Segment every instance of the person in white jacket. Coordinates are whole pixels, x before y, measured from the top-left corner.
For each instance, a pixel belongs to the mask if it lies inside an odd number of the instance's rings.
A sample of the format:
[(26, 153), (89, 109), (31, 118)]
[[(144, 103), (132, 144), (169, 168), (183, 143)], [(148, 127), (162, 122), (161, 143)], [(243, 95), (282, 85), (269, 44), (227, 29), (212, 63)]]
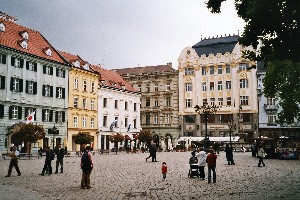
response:
[(206, 158), (207, 156), (204, 150), (202, 149), (204, 148), (200, 148), (200, 152), (196, 154), (196, 156), (198, 160), (198, 165), (200, 174), (200, 178), (203, 180), (205, 180), (205, 171), (204, 171), (206, 164)]
[(265, 164), (263, 160), (263, 159), (266, 155), (265, 151), (264, 151), (263, 147), (260, 147), (258, 151), (258, 156), (259, 160), (258, 167), (262, 167), (261, 166), (262, 163), (264, 167), (265, 165)]

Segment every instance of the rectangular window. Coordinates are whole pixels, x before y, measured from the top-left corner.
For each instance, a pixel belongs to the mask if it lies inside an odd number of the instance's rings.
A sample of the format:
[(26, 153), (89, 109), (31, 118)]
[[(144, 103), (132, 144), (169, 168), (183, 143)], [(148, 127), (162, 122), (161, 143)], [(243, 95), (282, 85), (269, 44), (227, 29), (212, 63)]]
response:
[(210, 82), (210, 90), (214, 90), (214, 82)]
[(186, 108), (189, 108), (193, 107), (192, 104), (192, 99), (187, 99), (185, 100), (186, 102)]
[(83, 109), (87, 109), (87, 99), (85, 98), (83, 98), (83, 101), (82, 106), (83, 104)]
[(134, 103), (134, 111), (137, 111), (137, 103)]
[(222, 90), (222, 81), (218, 81), (218, 90)]
[(227, 103), (227, 105), (231, 105), (231, 97), (227, 97), (226, 99)]
[(129, 102), (125, 101), (125, 106), (124, 104), (125, 110), (128, 110), (128, 103)]
[(202, 75), (206, 75), (207, 74), (206, 71), (206, 67), (202, 67)]
[(26, 61), (26, 69), (30, 71), (37, 71), (37, 63), (29, 62), (31, 61)]
[(134, 127), (136, 130), (137, 126), (137, 120), (135, 119), (133, 121)]
[(93, 98), (91, 101), (91, 110), (95, 110), (95, 100)]
[(86, 128), (84, 127), (86, 127), (87, 119), (88, 118), (84, 117), (82, 119), (82, 127)]
[(154, 116), (154, 124), (158, 124), (158, 115), (156, 113)]
[(74, 108), (78, 108), (78, 97), (74, 97)]
[(29, 94), (33, 94), (34, 92), (34, 82), (32, 81), (27, 81), (27, 93)]
[(118, 100), (115, 100), (114, 108), (117, 109), (118, 109)]
[(210, 75), (213, 75), (214, 73), (214, 66), (210, 66)]
[(231, 81), (226, 81), (226, 87), (227, 91), (229, 89), (231, 89)]
[(17, 91), (15, 92), (19, 91), (19, 79), (18, 78), (14, 78), (13, 85), (13, 91)]
[(49, 66), (45, 66), (45, 74), (50, 75), (54, 74), (53, 73), (53, 68)]
[(85, 79), (83, 82), (83, 91), (86, 92), (87, 90), (87, 81)]
[(239, 67), (237, 68), (241, 71), (243, 71), (247, 70), (248, 67), (249, 69), (249, 63), (239, 63)]
[(95, 127), (95, 118), (92, 117), (91, 119), (91, 123), (90, 127), (93, 128)]
[(170, 91), (171, 89), (171, 83), (167, 83), (166, 86), (166, 91)]
[(0, 74), (0, 89), (5, 89), (5, 88), (6, 80), (5, 82), (6, 78), (5, 76), (1, 76)]
[(210, 103), (212, 106), (215, 105), (215, 98), (210, 98)]
[(226, 64), (226, 73), (230, 73), (231, 69), (229, 64)]
[(48, 109), (43, 109), (42, 112), (43, 117), (42, 115), (42, 121), (46, 121), (47, 122), (52, 121), (52, 114), (53, 112)]
[(77, 90), (78, 90), (78, 86), (79, 82), (77, 78), (75, 78), (74, 81), (74, 89)]
[(103, 116), (103, 127), (107, 127), (107, 116)]
[(107, 98), (103, 98), (103, 107), (107, 107)]
[(202, 89), (203, 91), (207, 91), (207, 87), (206, 82), (203, 82), (202, 85)]
[(56, 69), (56, 74), (57, 72), (56, 76), (58, 77), (60, 77), (64, 78), (64, 70), (62, 69)]
[(0, 54), (0, 63), (2, 64), (6, 64), (6, 60), (7, 56), (4, 54)]
[(249, 105), (249, 97), (247, 96), (240, 96), (240, 105)]
[(95, 83), (93, 81), (91, 84), (91, 91), (92, 93), (95, 92)]
[(218, 98), (218, 105), (221, 106), (223, 105), (223, 98)]
[(146, 87), (146, 92), (150, 92), (150, 84), (147, 84)]
[(138, 91), (142, 92), (140, 91), (142, 91), (141, 86), (142, 85), (138, 84)]
[[(11, 86), (10, 90), (16, 92), (22, 92), (23, 90), (23, 79), (15, 78), (11, 77), (11, 83), (10, 88)], [(4, 83), (0, 83), (3, 85), (4, 85)], [(3, 81), (6, 79), (1, 80)]]
[(23, 68), (24, 62), (24, 60), (19, 58), (11, 57), (11, 66), (18, 67), (19, 68)]
[(218, 74), (222, 74), (222, 65), (218, 65)]
[(240, 88), (248, 88), (248, 79), (240, 79)]
[(185, 75), (193, 75), (194, 73), (194, 68), (185, 68)]
[(60, 99), (64, 98), (63, 97), (63, 88), (59, 87), (57, 87), (57, 92), (56, 97)]
[(158, 89), (158, 83), (155, 83), (154, 87), (154, 91), (156, 91), (157, 93)]
[(49, 85), (44, 85), (44, 96), (49, 97), (51, 97), (51, 86)]
[(154, 106), (157, 107), (159, 106), (158, 100), (155, 100), (154, 102)]
[(192, 91), (192, 83), (186, 83), (185, 90), (186, 91)]
[(166, 97), (166, 106), (169, 107), (171, 106), (171, 97)]
[(124, 121), (124, 126), (127, 127), (128, 125), (128, 118), (125, 118)]
[(115, 117), (115, 127), (118, 128), (119, 127), (118, 124), (118, 117)]
[(166, 120), (165, 121), (166, 124), (171, 124), (171, 115), (170, 114), (166, 114), (165, 117)]
[(146, 116), (146, 125), (150, 125), (150, 115), (148, 113)]
[[(251, 122), (251, 114), (249, 113), (244, 113), (242, 114), (243, 120), (243, 122)], [(275, 115), (275, 117), (276, 117), (276, 116)]]
[(269, 115), (267, 116), (268, 118), (268, 124), (276, 124), (277, 123), (276, 120), (276, 115)]
[(64, 112), (62, 111), (56, 111), (56, 122), (60, 123), (64, 122), (63, 115), (64, 117)]
[(78, 116), (74, 116), (73, 119), (73, 125), (75, 128), (78, 127)]
[(19, 117), (18, 118), (19, 114), (18, 116), (19, 112), (18, 114), (19, 110), (19, 107), (15, 106), (13, 106), (9, 109), (11, 109), (11, 113), (12, 119), (18, 119)]
[(276, 99), (274, 98), (267, 98), (267, 105), (276, 105)]
[(146, 107), (150, 107), (150, 98), (146, 98)]

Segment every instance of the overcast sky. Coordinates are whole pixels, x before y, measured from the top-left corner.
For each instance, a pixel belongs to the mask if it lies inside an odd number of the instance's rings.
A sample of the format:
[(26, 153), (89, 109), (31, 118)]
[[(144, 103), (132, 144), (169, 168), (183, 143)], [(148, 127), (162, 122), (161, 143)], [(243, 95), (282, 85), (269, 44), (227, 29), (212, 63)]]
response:
[(181, 52), (185, 47), (194, 45), (201, 40), (201, 36), (206, 37), (218, 36), (226, 34), (236, 34), (243, 31), (244, 24), (243, 20), (238, 17), (234, 8), (234, 0), (229, 0), (222, 4), (222, 14), (212, 14), (207, 10), (204, 0), (50, 0), (0, 0), (0, 11), (18, 18), (17, 23), (40, 32), (56, 49), (80, 56), (85, 60), (92, 64), (100, 64), (107, 69), (131, 67), (161, 65), (172, 62), (173, 68), (177, 69), (178, 64), (177, 60)]

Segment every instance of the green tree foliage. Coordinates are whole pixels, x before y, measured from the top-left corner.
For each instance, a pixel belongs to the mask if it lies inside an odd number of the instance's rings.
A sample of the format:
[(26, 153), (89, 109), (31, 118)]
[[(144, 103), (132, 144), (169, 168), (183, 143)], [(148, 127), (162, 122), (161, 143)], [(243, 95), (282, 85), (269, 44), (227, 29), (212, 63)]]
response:
[(151, 143), (152, 139), (152, 135), (150, 131), (151, 130), (142, 130), (138, 135), (138, 140), (141, 142), (145, 143), (149, 145)]
[(93, 141), (93, 137), (89, 134), (91, 133), (85, 132), (79, 132), (79, 133), (73, 136), (74, 141), (76, 144), (80, 144), (80, 148), (81, 148), (80, 150), (82, 151), (84, 146), (82, 145), (89, 144)]
[[(266, 68), (266, 76), (264, 80), (264, 84), (265, 88), (264, 92), (267, 97), (280, 97), (280, 104), (283, 109), (279, 116), (279, 122), (292, 122), (295, 116), (299, 121), (299, 110), (298, 105), (300, 101), (299, 94), (299, 82), (296, 83), (299, 79), (298, 71), (300, 59), (299, 53), (300, 51), (300, 1), (290, 0), (235, 0), (235, 5), (238, 16), (242, 18), (245, 22), (244, 31), (239, 41), (242, 45), (247, 46), (251, 45), (255, 48), (257, 48), (260, 40), (261, 44), (257, 54), (247, 52), (244, 57), (257, 61), (263, 61)], [(207, 7), (212, 13), (221, 13), (221, 3), (227, 0), (208, 0)]]

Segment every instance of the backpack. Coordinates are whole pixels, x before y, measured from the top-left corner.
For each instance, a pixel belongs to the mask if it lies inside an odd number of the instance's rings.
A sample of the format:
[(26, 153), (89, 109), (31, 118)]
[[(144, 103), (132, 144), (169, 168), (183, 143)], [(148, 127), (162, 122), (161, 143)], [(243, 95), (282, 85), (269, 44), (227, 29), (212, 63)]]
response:
[(81, 164), (82, 162), (83, 166), (86, 166), (91, 165), (90, 158), (88, 157), (88, 153), (89, 152), (85, 151), (82, 156), (81, 160)]

